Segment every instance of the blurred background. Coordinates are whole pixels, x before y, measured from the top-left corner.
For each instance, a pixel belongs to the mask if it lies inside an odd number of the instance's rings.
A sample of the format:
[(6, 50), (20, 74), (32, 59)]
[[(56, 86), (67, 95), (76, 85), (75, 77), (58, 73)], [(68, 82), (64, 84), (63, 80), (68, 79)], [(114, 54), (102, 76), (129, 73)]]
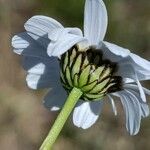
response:
[[(11, 36), (24, 30), (23, 26), (27, 19), (34, 15), (40, 14), (49, 16), (56, 19), (66, 26), (79, 26), (82, 30), (83, 20), (83, 14), (84, 0), (25, 0), (0, 0), (0, 150), (37, 150), (40, 146), (43, 140), (47, 134), (57, 114), (50, 112), (43, 107), (42, 100), (47, 90), (42, 90), (34, 91), (27, 88), (25, 81), (25, 72), (21, 66), (21, 61), (20, 57), (14, 54), (11, 47)], [(106, 102), (103, 112), (98, 122), (92, 127), (90, 129), (84, 130), (76, 128), (72, 123), (72, 118), (67, 122), (59, 138), (54, 146), (54, 150), (109, 150), (107, 149), (116, 150), (142, 150), (140, 149), (149, 150), (150, 148), (150, 116), (142, 121), (141, 128), (139, 134), (133, 137), (129, 136), (124, 125), (124, 115), (120, 103), (117, 103), (118, 110), (119, 112), (117, 117), (114, 117), (109, 103)], [(129, 48), (133, 52), (149, 60), (150, 60), (150, 0), (105, 0), (108, 11), (109, 19), (109, 24), (107, 33), (105, 40), (113, 42), (124, 47)], [(150, 82), (147, 82), (147, 84), (143, 83), (145, 86), (150, 88)], [(150, 101), (149, 96), (147, 101)]]

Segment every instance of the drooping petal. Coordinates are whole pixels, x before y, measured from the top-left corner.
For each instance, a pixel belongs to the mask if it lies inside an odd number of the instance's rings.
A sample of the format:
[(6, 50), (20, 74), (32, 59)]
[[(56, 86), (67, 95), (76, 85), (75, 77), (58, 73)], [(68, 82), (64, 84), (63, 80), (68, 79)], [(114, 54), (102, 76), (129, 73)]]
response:
[[(134, 90), (138, 92), (140, 92), (137, 90), (139, 90), (138, 86), (134, 84), (125, 84), (124, 86), (125, 88), (129, 88)], [(145, 93), (145, 94), (150, 95), (150, 90), (144, 87), (142, 87)]]
[[(121, 73), (124, 69), (125, 71), (124, 67), (129, 68), (126, 66), (130, 66), (135, 69), (134, 70), (135, 74), (137, 75), (138, 80), (146, 80), (150, 79), (150, 61), (148, 61), (132, 53), (127, 49), (123, 48), (111, 43), (106, 42), (102, 42), (100, 46), (100, 47), (103, 51), (105, 57), (110, 59), (114, 62), (118, 62), (119, 68), (118, 73)], [(129, 74), (130, 72), (130, 70), (133, 71), (133, 70), (130, 69), (128, 72)]]
[(49, 34), (49, 38), (51, 41), (51, 43), (49, 44), (47, 52), (49, 56), (56, 56), (58, 57), (67, 51), (73, 46), (78, 43), (87, 41), (82, 35), (79, 29), (77, 28), (66, 28), (62, 29), (57, 29), (53, 31), (53, 32)]
[[(135, 68), (133, 68), (133, 66), (129, 64), (127, 64), (120, 66), (120, 68), (118, 70), (118, 75), (122, 77), (123, 78), (133, 79), (132, 80), (131, 82), (136, 82), (139, 89), (140, 95), (143, 101), (146, 102), (146, 97), (144, 91), (140, 82), (138, 78), (137, 74), (135, 70)], [(130, 80), (124, 80), (125, 84), (130, 82)]]
[(103, 51), (104, 57), (111, 59), (113, 62), (118, 62), (124, 58), (127, 58), (125, 57), (129, 56), (130, 52), (129, 50), (121, 47), (112, 43), (106, 42), (107, 41), (102, 41), (99, 46), (98, 48), (99, 48)]
[(85, 36), (89, 41), (91, 45), (96, 45), (101, 41), (103, 40), (106, 32), (108, 21), (107, 11), (104, 2), (101, 0), (86, 0), (85, 6), (84, 19), (84, 34)]
[(127, 61), (129, 60), (130, 65), (131, 64), (133, 64), (134, 68), (136, 68), (136, 72), (138, 72), (138, 79), (143, 80), (149, 80), (150, 78), (150, 61), (146, 60), (135, 54), (131, 53), (130, 56)]
[(117, 109), (113, 98), (111, 97), (113, 96), (108, 95), (108, 97), (111, 103), (113, 112), (116, 117), (117, 115)]
[(58, 87), (54, 88), (48, 92), (48, 93), (45, 97), (43, 103), (46, 108), (51, 110), (52, 111), (56, 111), (60, 109), (64, 104), (67, 97), (67, 93), (66, 92), (61, 85)]
[(78, 103), (78, 104), (75, 108), (73, 114), (73, 120), (74, 124), (78, 127), (80, 127), (84, 129), (86, 129), (90, 127), (95, 123), (99, 116), (101, 112), (103, 105), (103, 101), (95, 102), (86, 102), (80, 101), (80, 103)]
[(137, 77), (137, 74), (136, 77), (136, 82), (139, 89), (141, 100), (142, 98), (143, 102), (146, 102), (146, 96), (143, 88), (142, 87), (142, 86)]
[(129, 89), (127, 90), (129, 94), (130, 93), (134, 98), (135, 96), (135, 100), (136, 99), (140, 102), (141, 110), (141, 115), (142, 117), (146, 117), (149, 116), (149, 112), (150, 114), (149, 109), (149, 105), (148, 107), (147, 103), (144, 103), (141, 98), (138, 92), (137, 92), (133, 90)]
[[(150, 113), (148, 104), (145, 102), (144, 103), (140, 96), (139, 91), (139, 89), (137, 85), (131, 84), (127, 84), (123, 87), (126, 89), (127, 89), (127, 91), (134, 95), (138, 100), (140, 103), (141, 107), (141, 111), (142, 117), (146, 117), (149, 116)], [(142, 87), (145, 93), (146, 94), (150, 95), (150, 91), (147, 89), (143, 87)]]
[[(45, 46), (48, 46), (44, 43), (49, 41), (48, 37), (48, 33), (49, 33), (53, 30), (59, 28), (63, 28), (63, 26), (58, 22), (52, 18), (44, 16), (34, 16), (28, 20), (25, 24), (24, 26), (27, 32), (33, 39), (38, 40), (39, 43), (46, 48)], [(40, 39), (40, 40), (37, 39), (41, 38)]]
[(130, 134), (131, 135), (136, 135), (138, 132), (140, 128), (141, 116), (141, 107), (139, 101), (136, 99), (137, 98), (125, 90), (124, 91), (118, 92), (118, 94), (121, 100), (121, 102), (123, 106), (126, 116), (126, 127), (128, 131)]

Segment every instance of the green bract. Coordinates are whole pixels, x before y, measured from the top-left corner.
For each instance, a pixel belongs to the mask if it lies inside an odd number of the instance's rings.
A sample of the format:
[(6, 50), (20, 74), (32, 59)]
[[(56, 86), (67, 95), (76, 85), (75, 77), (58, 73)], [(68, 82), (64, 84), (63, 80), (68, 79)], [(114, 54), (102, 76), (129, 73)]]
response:
[(60, 61), (61, 71), (61, 80), (64, 88), (69, 92), (75, 87), (79, 89), (83, 92), (83, 94), (81, 98), (84, 100), (99, 100), (103, 98), (107, 93), (113, 92), (121, 90), (121, 77), (117, 76), (114, 75), (114, 74), (117, 68), (117, 64), (111, 62), (107, 60), (103, 60), (101, 51), (93, 48), (90, 48), (84, 51), (80, 51), (80, 50), (77, 45), (76, 45), (64, 54), (62, 56)]

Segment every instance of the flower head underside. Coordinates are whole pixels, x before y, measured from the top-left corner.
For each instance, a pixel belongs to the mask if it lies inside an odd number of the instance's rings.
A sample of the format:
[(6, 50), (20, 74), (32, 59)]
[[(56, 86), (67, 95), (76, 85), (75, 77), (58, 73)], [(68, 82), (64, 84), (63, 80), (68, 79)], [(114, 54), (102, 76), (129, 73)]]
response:
[(103, 55), (101, 51), (91, 47), (87, 49), (80, 51), (79, 47), (76, 45), (71, 48), (71, 49), (61, 56), (60, 64), (61, 72), (61, 81), (63, 85), (64, 88), (69, 92), (75, 87), (79, 89), (83, 92), (81, 99), (86, 100), (90, 100), (88, 101), (94, 100), (94, 101), (103, 99), (106, 94), (119, 91), (122, 89), (122, 79), (120, 76), (116, 76), (115, 74), (117, 69), (117, 63), (114, 63), (108, 60), (103, 59)]

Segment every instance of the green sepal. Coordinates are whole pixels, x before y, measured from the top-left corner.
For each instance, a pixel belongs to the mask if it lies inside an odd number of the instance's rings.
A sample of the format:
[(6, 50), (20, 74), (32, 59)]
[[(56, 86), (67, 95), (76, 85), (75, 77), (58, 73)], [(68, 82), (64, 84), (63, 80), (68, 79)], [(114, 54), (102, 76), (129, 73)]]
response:
[(66, 77), (68, 84), (72, 87), (73, 87), (73, 83), (72, 82), (70, 70), (68, 66), (67, 65), (66, 72)]
[(63, 72), (65, 72), (67, 66), (69, 61), (68, 55), (68, 51), (65, 55), (63, 66)]
[(67, 83), (66, 82), (63, 72), (62, 74), (62, 70), (60, 70), (61, 81), (62, 79), (63, 83)]
[(101, 92), (101, 93), (105, 93), (108, 89), (114, 85), (115, 85), (115, 83), (111, 83), (107, 85)]
[(99, 80), (100, 76), (102, 73), (105, 67), (106, 66), (100, 66), (102, 67), (98, 67), (95, 71), (91, 73), (89, 82), (92, 82), (96, 80)]
[(75, 87), (78, 87), (79, 76), (80, 75), (76, 74), (74, 76), (73, 82)]
[(68, 90), (70, 91), (72, 88), (66, 84), (62, 83), (63, 87)]
[(74, 77), (74, 75), (79, 73), (81, 68), (79, 67), (81, 67), (82, 59), (82, 55), (80, 54), (76, 59), (76, 60), (73, 66), (71, 74), (72, 76), (72, 80)]
[(79, 80), (79, 87), (81, 87), (87, 84), (88, 79), (90, 71), (91, 66), (89, 64), (87, 67), (83, 69), (80, 75)]
[(110, 79), (108, 78), (103, 81), (97, 84), (89, 93), (97, 93), (97, 94), (102, 91), (102, 90), (108, 83)]
[(96, 87), (97, 81), (95, 81), (91, 83), (82, 87), (82, 91), (85, 92), (92, 90), (95, 85)]
[(81, 69), (84, 69), (88, 64), (89, 66), (89, 62), (86, 56), (82, 65)]
[(99, 79), (100, 81), (109, 76), (110, 76), (111, 72), (112, 72), (112, 68), (108, 67), (107, 69), (105, 66), (105, 69), (102, 74), (101, 74)]
[(70, 68), (76, 56), (76, 52), (77, 53), (75, 48), (74, 47), (70, 56), (70, 63), (69, 61)]
[(87, 99), (91, 99), (95, 101), (98, 100), (102, 99), (104, 96), (104, 94), (84, 94), (83, 97), (84, 95)]

